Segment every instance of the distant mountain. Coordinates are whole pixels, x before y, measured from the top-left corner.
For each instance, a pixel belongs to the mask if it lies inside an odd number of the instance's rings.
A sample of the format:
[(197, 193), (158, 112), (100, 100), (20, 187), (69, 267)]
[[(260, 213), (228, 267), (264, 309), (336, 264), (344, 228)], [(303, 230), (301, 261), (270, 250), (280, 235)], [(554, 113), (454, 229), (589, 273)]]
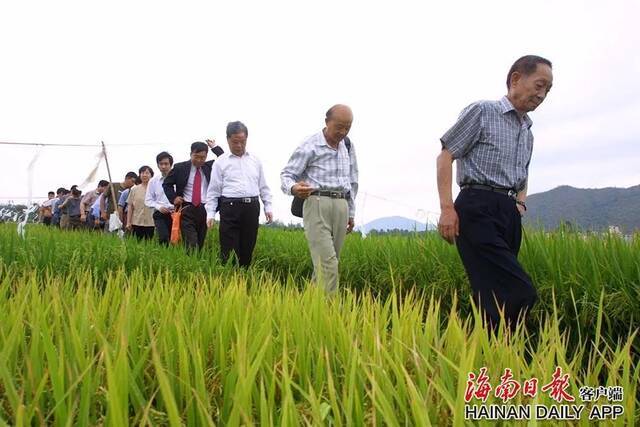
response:
[(640, 230), (640, 185), (627, 188), (582, 189), (569, 186), (561, 186), (548, 191), (527, 196), (527, 213), (524, 218), (527, 225), (540, 226), (547, 230), (557, 228), (561, 222), (568, 222), (582, 230), (607, 230), (609, 226), (618, 226), (623, 233), (630, 233), (636, 230)]
[(398, 216), (394, 216), (390, 217), (385, 217), (376, 219), (362, 226), (357, 228), (357, 230), (367, 233), (371, 232), (372, 230), (381, 231), (404, 230), (402, 231), (417, 231), (422, 232), (426, 230), (426, 224), (409, 218)]

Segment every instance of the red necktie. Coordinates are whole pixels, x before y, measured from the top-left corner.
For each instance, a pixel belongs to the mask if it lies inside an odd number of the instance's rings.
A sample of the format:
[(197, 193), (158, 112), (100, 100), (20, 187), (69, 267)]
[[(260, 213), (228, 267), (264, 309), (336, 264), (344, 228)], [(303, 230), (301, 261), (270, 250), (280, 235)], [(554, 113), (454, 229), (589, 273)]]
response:
[(201, 175), (200, 168), (197, 168), (196, 171), (193, 184), (192, 200), (192, 204), (196, 207), (200, 205), (201, 201)]

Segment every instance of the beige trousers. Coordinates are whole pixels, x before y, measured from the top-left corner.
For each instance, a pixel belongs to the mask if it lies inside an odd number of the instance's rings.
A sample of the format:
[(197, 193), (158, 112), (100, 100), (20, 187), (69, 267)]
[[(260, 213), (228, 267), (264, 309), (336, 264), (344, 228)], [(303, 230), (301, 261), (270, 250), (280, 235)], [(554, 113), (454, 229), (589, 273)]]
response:
[(314, 268), (313, 280), (317, 285), (322, 285), (327, 293), (337, 292), (339, 281), (339, 255), (345, 238), (348, 219), (348, 205), (346, 199), (337, 199), (321, 196), (310, 196), (305, 201), (303, 207), (303, 224)]
[(65, 230), (69, 228), (70, 222), (70, 216), (67, 214), (61, 214), (60, 219), (60, 228)]

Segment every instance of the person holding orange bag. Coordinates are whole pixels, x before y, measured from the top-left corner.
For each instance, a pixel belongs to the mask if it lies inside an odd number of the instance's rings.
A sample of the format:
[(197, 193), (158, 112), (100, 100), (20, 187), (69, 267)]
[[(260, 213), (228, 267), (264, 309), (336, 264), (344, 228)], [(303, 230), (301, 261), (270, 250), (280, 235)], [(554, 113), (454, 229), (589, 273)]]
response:
[(204, 204), (206, 193), (211, 175), (211, 168), (214, 160), (207, 161), (208, 148), (217, 156), (223, 155), (224, 151), (221, 147), (217, 146), (214, 140), (209, 140), (205, 142), (194, 142), (191, 146), (190, 160), (184, 162), (176, 163), (163, 182), (163, 188), (169, 202), (173, 204), (177, 211), (182, 210), (179, 223), (183, 242), (188, 250), (202, 249), (207, 232), (206, 213)]

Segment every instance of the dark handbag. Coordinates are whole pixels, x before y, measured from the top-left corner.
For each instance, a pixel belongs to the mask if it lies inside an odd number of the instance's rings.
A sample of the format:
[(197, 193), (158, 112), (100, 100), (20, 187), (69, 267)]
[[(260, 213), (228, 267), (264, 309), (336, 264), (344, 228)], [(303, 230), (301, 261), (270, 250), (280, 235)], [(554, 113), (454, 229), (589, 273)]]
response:
[(303, 217), (303, 211), (304, 199), (300, 198), (301, 197), (294, 196), (292, 201), (291, 208), (291, 214), (295, 216), (301, 218)]
[[(303, 218), (303, 211), (304, 199), (301, 198), (294, 195), (291, 206), (291, 211), (292, 215), (297, 216), (295, 217)], [(345, 136), (344, 140), (348, 153), (350, 153), (351, 146), (351, 142), (349, 138)]]

